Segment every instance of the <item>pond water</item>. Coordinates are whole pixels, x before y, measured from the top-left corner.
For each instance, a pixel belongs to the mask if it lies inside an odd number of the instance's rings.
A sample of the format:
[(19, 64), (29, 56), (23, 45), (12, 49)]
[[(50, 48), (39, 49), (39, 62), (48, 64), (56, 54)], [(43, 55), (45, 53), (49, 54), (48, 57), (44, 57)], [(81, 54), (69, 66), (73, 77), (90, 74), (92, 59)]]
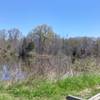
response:
[(26, 75), (24, 71), (21, 70), (21, 67), (18, 66), (18, 63), (17, 65), (15, 64), (10, 66), (9, 64), (4, 64), (1, 66), (0, 75), (0, 80), (13, 80), (11, 79), (16, 80), (20, 80), (25, 79)]

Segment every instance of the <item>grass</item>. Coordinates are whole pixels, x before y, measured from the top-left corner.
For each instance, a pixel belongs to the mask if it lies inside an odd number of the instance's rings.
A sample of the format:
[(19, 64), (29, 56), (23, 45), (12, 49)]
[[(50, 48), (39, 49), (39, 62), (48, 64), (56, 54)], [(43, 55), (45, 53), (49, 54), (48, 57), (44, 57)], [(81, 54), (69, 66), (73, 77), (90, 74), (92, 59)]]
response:
[(99, 92), (100, 92), (100, 88), (97, 88), (95, 87), (100, 85), (100, 76), (98, 75), (87, 74), (85, 75), (86, 74), (78, 76), (70, 77), (69, 77), (65, 79), (56, 81), (57, 82), (50, 82), (47, 80), (37, 79), (25, 81), (26, 82), (17, 83), (7, 87), (4, 87), (6, 86), (1, 84), (0, 89), (0, 100), (65, 100), (65, 97), (68, 95), (76, 95), (82, 97), (81, 94), (83, 94), (83, 93), (80, 92), (87, 89), (91, 89), (90, 94), (86, 97), (87, 93), (88, 92), (84, 93), (84, 98), (85, 97), (88, 98), (93, 95), (94, 95)]

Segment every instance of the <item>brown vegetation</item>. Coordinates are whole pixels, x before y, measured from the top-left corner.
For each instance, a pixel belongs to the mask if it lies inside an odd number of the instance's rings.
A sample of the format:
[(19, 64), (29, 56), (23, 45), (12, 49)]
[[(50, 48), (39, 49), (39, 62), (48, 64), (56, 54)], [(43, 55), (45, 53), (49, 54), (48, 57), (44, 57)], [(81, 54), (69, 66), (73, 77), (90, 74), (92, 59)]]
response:
[[(47, 76), (52, 74), (57, 76), (70, 75), (78, 74), (82, 72), (91, 72), (97, 70), (98, 72), (100, 64), (98, 58), (99, 60), (100, 54), (100, 39), (98, 38), (81, 37), (71, 38), (66, 38), (68, 37), (62, 38), (55, 33), (49, 25), (43, 24), (44, 25), (40, 25), (35, 28), (30, 32), (28, 34), (26, 37), (23, 36), (21, 32), (17, 29), (3, 30), (0, 31), (0, 64), (9, 64), (10, 66), (14, 66), (15, 61), (17, 65), (17, 68), (19, 68), (23, 71), (27, 71), (25, 72), (29, 75), (43, 75)], [(16, 66), (15, 68), (12, 69), (16, 69)], [(11, 69), (13, 68), (11, 67), (10, 67)]]

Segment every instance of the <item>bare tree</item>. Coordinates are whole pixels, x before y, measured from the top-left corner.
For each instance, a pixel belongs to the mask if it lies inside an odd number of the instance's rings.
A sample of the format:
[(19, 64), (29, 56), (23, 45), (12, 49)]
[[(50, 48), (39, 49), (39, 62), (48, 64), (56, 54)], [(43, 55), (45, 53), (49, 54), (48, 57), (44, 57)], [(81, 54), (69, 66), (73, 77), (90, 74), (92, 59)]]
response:
[(28, 37), (34, 38), (33, 39), (35, 43), (36, 51), (41, 54), (44, 52), (47, 45), (46, 46), (46, 42), (49, 42), (46, 40), (50, 40), (53, 35), (54, 32), (53, 31), (51, 27), (45, 24), (41, 25), (40, 25), (33, 29), (30, 33)]

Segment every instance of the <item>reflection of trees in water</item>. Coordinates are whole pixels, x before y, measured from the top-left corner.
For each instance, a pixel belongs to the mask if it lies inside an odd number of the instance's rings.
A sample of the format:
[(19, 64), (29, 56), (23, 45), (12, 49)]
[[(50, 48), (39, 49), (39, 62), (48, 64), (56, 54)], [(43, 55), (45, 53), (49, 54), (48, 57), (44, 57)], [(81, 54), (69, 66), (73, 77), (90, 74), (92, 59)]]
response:
[(17, 80), (15, 81), (22, 79), (26, 78), (25, 77), (25, 73), (26, 72), (22, 71), (21, 64), (20, 62), (14, 63), (12, 64), (9, 62), (5, 64), (2, 64), (2, 70), (1, 68), (2, 73), (1, 78), (3, 80)]
[(3, 65), (2, 74), (2, 79), (5, 80), (9, 80), (10, 78), (10, 74), (8, 68), (8, 66), (7, 65)]

